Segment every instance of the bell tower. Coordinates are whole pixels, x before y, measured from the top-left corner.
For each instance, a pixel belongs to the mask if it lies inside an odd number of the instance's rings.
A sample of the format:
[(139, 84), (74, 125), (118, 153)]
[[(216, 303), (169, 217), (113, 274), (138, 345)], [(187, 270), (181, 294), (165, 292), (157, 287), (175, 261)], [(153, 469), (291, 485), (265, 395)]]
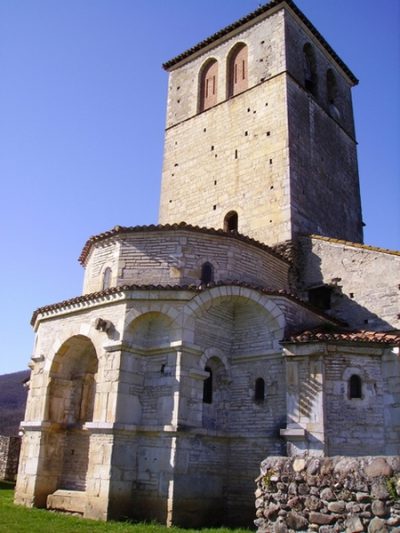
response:
[(185, 221), (194, 225), (234, 230), (270, 245), (290, 239), (299, 234), (317, 234), (362, 243), (362, 224), (356, 146), (351, 96), (351, 89), (358, 80), (291, 0), (274, 0), (234, 23), (163, 65), (169, 73), (169, 83), (163, 172), (159, 220), (161, 224)]

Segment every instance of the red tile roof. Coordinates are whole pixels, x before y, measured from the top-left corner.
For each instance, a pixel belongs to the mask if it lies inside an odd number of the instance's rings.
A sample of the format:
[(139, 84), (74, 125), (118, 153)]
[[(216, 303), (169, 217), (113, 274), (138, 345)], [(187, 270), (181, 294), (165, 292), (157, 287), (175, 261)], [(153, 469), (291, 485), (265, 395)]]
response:
[(281, 5), (287, 5), (302, 21), (348, 76), (354, 84), (358, 84), (358, 80), (348, 67), (339, 57), (315, 27), (299, 8), (295, 4), (292, 0), (273, 0), (264, 5), (233, 23), (227, 26), (179, 55), (163, 64), (163, 69), (168, 70), (173, 66), (221, 38), (245, 24)]
[(332, 324), (339, 326), (345, 325), (343, 322), (326, 314), (320, 310), (310, 305), (291, 293), (283, 290), (272, 290), (268, 288), (234, 280), (219, 281), (205, 285), (125, 285), (117, 287), (113, 287), (102, 291), (83, 295), (56, 303), (41, 307), (34, 311), (31, 320), (33, 326), (39, 314), (55, 311), (65, 308), (76, 306), (78, 304), (88, 302), (92, 302), (98, 299), (105, 299), (109, 296), (115, 294), (122, 294), (127, 291), (159, 290), (168, 291), (182, 291), (184, 290), (196, 292), (200, 292), (214, 287), (233, 286), (248, 288), (270, 296), (279, 296), (284, 297), (309, 310), (324, 320)]
[(395, 346), (400, 346), (400, 332), (380, 332), (361, 330), (355, 331), (337, 330), (325, 331), (319, 328), (320, 329), (306, 331), (291, 336), (286, 342), (291, 343), (329, 342), (372, 343), (383, 344), (387, 344)]
[(286, 263), (291, 262), (278, 252), (274, 250), (269, 246), (249, 237), (236, 232), (227, 232), (221, 229), (207, 228), (205, 227), (193, 226), (184, 222), (174, 224), (156, 225), (126, 227), (117, 225), (110, 230), (91, 237), (86, 242), (78, 260), (82, 266), (84, 265), (88, 256), (91, 247), (94, 243), (102, 241), (120, 234), (148, 232), (167, 231), (175, 231), (182, 230), (205, 234), (222, 236), (226, 238), (232, 238), (255, 246), (267, 252)]

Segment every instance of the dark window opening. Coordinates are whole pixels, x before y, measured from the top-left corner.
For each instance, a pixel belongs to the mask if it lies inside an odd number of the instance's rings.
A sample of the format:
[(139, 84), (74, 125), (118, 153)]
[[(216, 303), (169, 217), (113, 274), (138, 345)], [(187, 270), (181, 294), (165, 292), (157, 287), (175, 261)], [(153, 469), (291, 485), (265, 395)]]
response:
[(213, 267), (211, 263), (207, 262), (202, 265), (201, 272), (201, 281), (203, 284), (207, 284), (213, 282), (214, 275), (213, 271)]
[(332, 288), (328, 286), (322, 286), (308, 290), (308, 295), (309, 303), (314, 306), (322, 310), (326, 310), (331, 308), (331, 304)]
[(317, 96), (317, 80), (316, 63), (315, 56), (313, 48), (310, 43), (305, 43), (303, 50), (304, 72), (304, 85), (306, 90), (315, 96)]
[(362, 382), (361, 378), (357, 374), (353, 374), (350, 378), (349, 383), (349, 398), (352, 399), (361, 399), (362, 397)]
[(255, 394), (254, 398), (255, 402), (260, 403), (264, 402), (265, 396), (265, 383), (263, 378), (257, 378), (255, 382)]
[(328, 69), (326, 76), (327, 92), (328, 103), (331, 104), (335, 104), (335, 103), (337, 96), (337, 84), (335, 75), (332, 69)]
[(205, 380), (203, 386), (203, 403), (211, 404), (212, 402), (212, 371), (210, 367), (205, 367), (205, 371), (209, 373), (209, 375)]
[(224, 231), (229, 232), (237, 231), (238, 229), (238, 216), (237, 212), (233, 211), (231, 211), (225, 216), (224, 223)]

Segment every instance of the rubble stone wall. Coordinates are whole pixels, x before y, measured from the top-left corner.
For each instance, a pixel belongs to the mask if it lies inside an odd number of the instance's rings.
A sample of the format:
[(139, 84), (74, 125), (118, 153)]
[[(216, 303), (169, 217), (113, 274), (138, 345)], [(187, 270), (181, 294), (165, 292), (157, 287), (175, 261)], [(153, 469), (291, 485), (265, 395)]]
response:
[(298, 457), (269, 457), (261, 465), (261, 475), (257, 478), (256, 501), (256, 525), (259, 533), (290, 533), (296, 531), (326, 533), (355, 533), (359, 532), (376, 533), (400, 533), (400, 456), (370, 457), (346, 457), (342, 456), (330, 457)]
[(14, 481), (16, 477), (18, 466), (20, 446), (21, 437), (0, 436), (0, 480)]

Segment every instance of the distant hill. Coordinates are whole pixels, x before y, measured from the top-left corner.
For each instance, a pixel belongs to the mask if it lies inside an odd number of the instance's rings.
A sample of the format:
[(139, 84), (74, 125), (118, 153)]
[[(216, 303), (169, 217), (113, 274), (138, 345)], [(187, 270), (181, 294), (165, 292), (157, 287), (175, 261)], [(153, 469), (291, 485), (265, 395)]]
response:
[(24, 386), (24, 380), (29, 379), (30, 373), (29, 369), (19, 372), (8, 374), (0, 375), (0, 435), (18, 435), (19, 427), (19, 422), (23, 421), (27, 396), (27, 390)]

